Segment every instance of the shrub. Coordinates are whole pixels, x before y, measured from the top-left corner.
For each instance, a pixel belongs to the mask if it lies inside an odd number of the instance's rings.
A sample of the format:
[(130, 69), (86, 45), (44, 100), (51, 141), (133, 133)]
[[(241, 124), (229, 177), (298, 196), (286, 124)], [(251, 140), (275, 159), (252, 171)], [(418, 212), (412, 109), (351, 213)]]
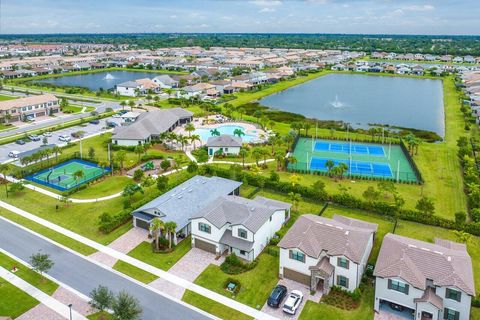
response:
[(258, 263), (257, 259), (249, 263), (245, 263), (240, 260), (236, 255), (237, 254), (233, 253), (226, 257), (224, 262), (220, 265), (220, 269), (227, 274), (239, 274), (253, 269)]
[(458, 225), (462, 225), (466, 223), (466, 217), (467, 219), (466, 213), (462, 212), (459, 212), (455, 213), (455, 223)]
[(144, 177), (144, 171), (140, 169), (136, 169), (138, 170), (135, 170), (133, 177), (134, 180), (138, 182)]

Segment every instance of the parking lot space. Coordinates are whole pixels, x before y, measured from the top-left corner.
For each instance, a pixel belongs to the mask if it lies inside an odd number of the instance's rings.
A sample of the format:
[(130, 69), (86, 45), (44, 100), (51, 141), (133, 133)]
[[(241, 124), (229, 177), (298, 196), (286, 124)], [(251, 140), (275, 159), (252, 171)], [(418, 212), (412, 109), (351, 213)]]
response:
[[(74, 140), (71, 134), (75, 132), (82, 131), (84, 132), (84, 138), (94, 135), (106, 130), (106, 121), (113, 122), (119, 124), (121, 119), (109, 117), (111, 118), (101, 119), (98, 124), (94, 124), (86, 122), (85, 124), (51, 132), (51, 136), (47, 136), (47, 144), (62, 146), (66, 144), (66, 142), (59, 139), (60, 136), (67, 136)], [(11, 159), (8, 155), (11, 151), (16, 151), (20, 153), (28, 152), (35, 149), (40, 148), (43, 144), (44, 135), (39, 135), (39, 141), (29, 141), (22, 145), (15, 143), (15, 142), (3, 145), (0, 145), (0, 164)]]
[[(273, 308), (269, 306), (265, 303), (261, 310), (262, 311), (279, 319), (292, 320), (298, 319), (302, 311), (307, 300), (311, 300), (315, 302), (319, 302), (323, 293), (317, 291), (314, 296), (310, 294), (310, 288), (303, 284), (287, 279), (280, 279), (278, 284), (286, 286), (288, 290), (288, 294), (283, 300), (279, 308)], [(303, 300), (300, 305), (300, 306), (295, 315), (291, 315), (283, 312), (282, 307), (286, 300), (288, 296), (293, 290), (300, 290), (303, 294)]]

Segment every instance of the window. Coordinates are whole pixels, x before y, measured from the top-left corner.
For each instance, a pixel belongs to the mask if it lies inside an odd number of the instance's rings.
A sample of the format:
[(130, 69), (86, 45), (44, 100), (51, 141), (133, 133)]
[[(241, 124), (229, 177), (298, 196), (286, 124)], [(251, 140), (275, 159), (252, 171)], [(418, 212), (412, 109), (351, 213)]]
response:
[(461, 300), (461, 293), (460, 291), (448, 288), (446, 290), (446, 298), (454, 300), (460, 302)]
[(445, 308), (444, 311), (444, 319), (449, 320), (458, 320), (459, 318), (459, 312), (448, 308)]
[(200, 222), (198, 226), (199, 230), (209, 234), (211, 233), (211, 229), (210, 225)]
[(298, 251), (290, 250), (289, 255), (290, 255), (290, 259), (295, 260), (302, 262), (305, 262), (305, 254), (302, 254), (304, 253)]
[(347, 269), (349, 269), (349, 262), (346, 258), (340, 257), (337, 260), (337, 266)]
[(272, 216), (270, 216), (269, 220), (271, 223), (272, 219)]
[(247, 231), (244, 229), (239, 228), (238, 231), (238, 236), (245, 239), (247, 238)]
[(240, 255), (246, 255), (246, 251), (244, 250), (240, 250)]
[(339, 276), (341, 275), (337, 276), (337, 285), (341, 286), (345, 288), (348, 288), (349, 279), (347, 277), (343, 276)]
[(388, 288), (405, 294), (408, 294), (409, 290), (409, 285), (399, 281), (395, 280), (390, 280), (389, 278), (388, 283)]

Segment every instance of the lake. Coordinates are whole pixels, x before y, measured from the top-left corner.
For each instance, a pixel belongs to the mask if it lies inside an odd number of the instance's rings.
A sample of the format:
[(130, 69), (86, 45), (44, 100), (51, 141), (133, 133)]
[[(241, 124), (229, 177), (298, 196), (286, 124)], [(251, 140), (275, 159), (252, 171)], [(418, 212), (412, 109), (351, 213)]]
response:
[(329, 74), (264, 98), (259, 101), (262, 105), (281, 110), (302, 114), (307, 117), (322, 120), (339, 120), (350, 123), (352, 127), (368, 128), (368, 124), (386, 124), (403, 127), (427, 130), (435, 132), (443, 138), (445, 133), (443, 93), (442, 80), (421, 79), (401, 77), (375, 76), (348, 74)]
[(124, 82), (144, 78), (153, 78), (158, 75), (160, 75), (160, 73), (129, 71), (110, 71), (108, 72), (101, 72), (77, 75), (64, 76), (33, 81), (39, 83), (47, 83), (62, 86), (73, 86), (84, 87), (97, 92), (101, 87), (106, 90), (111, 89), (116, 85)]

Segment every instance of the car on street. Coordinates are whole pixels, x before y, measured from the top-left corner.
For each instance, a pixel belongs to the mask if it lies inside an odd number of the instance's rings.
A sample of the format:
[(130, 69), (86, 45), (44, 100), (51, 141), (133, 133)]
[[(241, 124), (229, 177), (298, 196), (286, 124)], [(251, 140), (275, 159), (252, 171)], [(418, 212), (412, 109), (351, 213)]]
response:
[(283, 306), (282, 310), (286, 313), (290, 314), (295, 315), (303, 299), (303, 294), (301, 291), (297, 290), (293, 290), (289, 295)]
[(92, 120), (88, 123), (92, 124), (97, 125), (101, 122), (97, 119), (93, 119), (95, 120)]
[(29, 140), (34, 141), (40, 141), (41, 139), (38, 135), (34, 134), (32, 134), (28, 136)]
[(18, 158), (18, 155), (21, 153), (18, 151), (13, 150), (15, 151), (10, 151), (8, 155), (10, 158)]
[(45, 137), (52, 137), (52, 132), (46, 131), (48, 132), (44, 132), (43, 135)]
[(20, 139), (18, 140), (16, 140), (15, 143), (19, 145), (25, 145), (26, 142), (24, 140)]
[(108, 128), (114, 128), (118, 126), (118, 124), (114, 122), (108, 121), (107, 120), (106, 125)]
[(267, 301), (267, 304), (271, 307), (278, 308), (286, 295), (287, 295), (288, 292), (286, 287), (282, 285), (277, 285), (272, 291)]
[(71, 138), (67, 135), (60, 135), (58, 139), (61, 141), (66, 142), (70, 142), (71, 140)]

